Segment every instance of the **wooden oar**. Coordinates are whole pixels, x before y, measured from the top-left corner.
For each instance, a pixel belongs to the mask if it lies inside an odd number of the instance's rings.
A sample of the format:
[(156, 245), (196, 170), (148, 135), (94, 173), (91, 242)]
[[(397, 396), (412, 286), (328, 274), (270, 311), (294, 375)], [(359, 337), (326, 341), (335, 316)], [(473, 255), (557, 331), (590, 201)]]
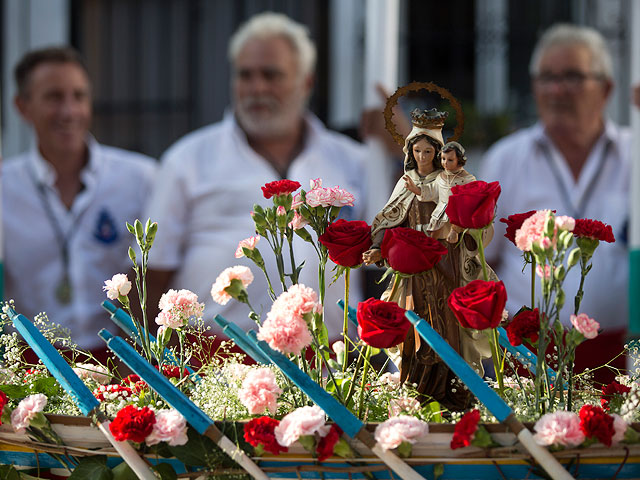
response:
[(234, 325), (217, 315), (216, 322), (224, 328), (226, 334), (239, 344), (248, 342), (252, 346), (252, 350), (258, 350), (273, 363), (315, 403), (324, 410), (326, 414), (338, 424), (345, 434), (352, 438), (357, 438), (368, 447), (388, 466), (398, 474), (403, 480), (424, 480), (423, 477), (391, 451), (385, 450), (378, 445), (373, 435), (366, 429), (364, 424), (344, 406), (341, 404), (303, 372), (284, 355), (271, 349), (266, 342), (258, 340), (255, 336), (255, 332), (251, 331), (246, 334), (237, 328), (229, 327)]
[(201, 434), (210, 438), (231, 458), (253, 477), (260, 480), (268, 480), (269, 478), (248, 456), (219, 430), (211, 419), (166, 378), (142, 357), (127, 343), (121, 338), (113, 335), (103, 328), (99, 334), (115, 354), (170, 405), (181, 413), (189, 424)]
[(419, 334), (469, 389), (488, 409), (500, 422), (505, 424), (515, 433), (522, 444), (554, 480), (568, 480), (573, 478), (561, 464), (547, 450), (536, 443), (531, 433), (515, 416), (512, 409), (505, 402), (466, 362), (427, 322), (412, 311), (407, 311), (406, 316), (415, 327)]
[(108, 428), (110, 423), (106, 416), (99, 409), (100, 403), (59, 353), (34, 325), (24, 316), (16, 313), (13, 309), (9, 309), (7, 313), (20, 334), (42, 361), (48, 370), (71, 397), (82, 413), (89, 418), (94, 417), (97, 426), (123, 459), (131, 468), (140, 479), (147, 480), (156, 480), (157, 478), (148, 465), (137, 453), (135, 449), (127, 442), (116, 441)]

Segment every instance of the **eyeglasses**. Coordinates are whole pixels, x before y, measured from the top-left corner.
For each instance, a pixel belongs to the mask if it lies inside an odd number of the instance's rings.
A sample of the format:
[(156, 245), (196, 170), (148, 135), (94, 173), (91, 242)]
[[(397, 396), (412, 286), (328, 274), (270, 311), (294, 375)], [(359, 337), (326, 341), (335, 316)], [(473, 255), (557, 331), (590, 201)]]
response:
[(534, 81), (541, 87), (548, 87), (555, 83), (559, 84), (568, 89), (579, 89), (588, 79), (603, 80), (604, 76), (601, 74), (577, 72), (578, 71), (571, 71), (560, 74), (542, 73), (534, 77)]

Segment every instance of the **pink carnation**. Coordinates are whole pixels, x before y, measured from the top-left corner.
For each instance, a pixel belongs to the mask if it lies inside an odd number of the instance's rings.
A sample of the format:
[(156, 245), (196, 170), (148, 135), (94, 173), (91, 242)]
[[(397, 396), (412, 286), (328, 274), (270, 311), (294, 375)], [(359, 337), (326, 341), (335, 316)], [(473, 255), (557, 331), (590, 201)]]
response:
[(310, 182), (310, 190), (312, 190), (317, 189), (322, 187), (322, 180), (321, 178), (317, 178), (315, 179), (311, 179)]
[(277, 400), (282, 391), (278, 386), (273, 371), (268, 368), (259, 368), (257, 369), (252, 369), (245, 377), (238, 395), (241, 403), (246, 407), (250, 414), (262, 414), (267, 409), (271, 415), (276, 414), (277, 406)]
[(414, 443), (428, 433), (428, 424), (417, 418), (409, 416), (396, 416), (387, 420), (378, 426), (375, 431), (375, 440), (382, 449), (387, 450), (397, 448), (402, 442)]
[(23, 399), (13, 411), (11, 414), (11, 424), (14, 431), (21, 434), (25, 433), (26, 429), (30, 424), (31, 420), (40, 412), (43, 410), (47, 403), (47, 397), (43, 394), (40, 393), (31, 395)]
[(562, 230), (573, 231), (575, 227), (576, 222), (574, 218), (569, 216), (555, 216), (555, 227)]
[(119, 296), (126, 296), (130, 292), (132, 285), (128, 278), (126, 274), (115, 274), (110, 280), (106, 280), (103, 289), (106, 293), (108, 298), (111, 300), (115, 300), (119, 298)]
[(198, 298), (196, 294), (186, 289), (182, 289), (178, 291), (171, 289), (163, 294), (159, 302), (159, 307), (161, 311), (154, 321), (159, 325), (163, 325), (173, 329), (177, 329), (187, 324), (190, 317), (197, 317), (201, 316), (204, 309), (204, 304), (198, 302)]
[(260, 239), (260, 235), (256, 235), (245, 239), (240, 241), (236, 250), (235, 255), (236, 258), (240, 258), (244, 257), (243, 247), (253, 251), (256, 247)]
[(334, 191), (329, 188), (316, 188), (306, 193), (306, 202), (309, 206), (314, 207), (322, 206), (323, 207), (328, 207), (332, 205), (334, 201)]
[(105, 385), (110, 382), (110, 378), (108, 370), (104, 367), (99, 365), (79, 363), (73, 369), (74, 373), (80, 378), (84, 380), (90, 378), (97, 383)]
[(305, 203), (302, 199), (302, 193), (300, 192), (293, 196), (291, 208), (295, 210), (296, 210)]
[(598, 335), (598, 331), (600, 327), (600, 324), (586, 314), (585, 313), (581, 313), (577, 315), (571, 315), (570, 320), (575, 329), (582, 334), (585, 338), (589, 339), (593, 339)]
[(284, 206), (281, 205), (277, 207), (276, 211), (276, 215), (279, 216), (284, 216), (288, 213), (287, 212)]
[(301, 215), (296, 211), (292, 220), (289, 224), (288, 226), (292, 228), (293, 230), (297, 230), (303, 228), (309, 224), (307, 220)]
[(539, 210), (523, 222), (521, 227), (516, 231), (515, 238), (516, 246), (523, 251), (531, 251), (532, 245), (535, 241), (540, 243), (545, 237), (544, 236), (546, 222), (550, 212), (549, 210)]
[(614, 430), (614, 434), (612, 437), (612, 444), (618, 444), (623, 440), (628, 426), (624, 419), (620, 415), (612, 414), (612, 416), (614, 419), (613, 426)]
[(568, 447), (578, 446), (585, 440), (585, 436), (580, 427), (580, 417), (573, 412), (560, 411), (546, 414), (537, 421), (534, 427), (535, 432), (534, 439), (539, 445), (547, 446), (550, 445), (558, 445)]
[(254, 277), (250, 269), (244, 266), (233, 266), (225, 269), (217, 278), (211, 289), (211, 294), (214, 301), (221, 305), (226, 305), (232, 297), (224, 290), (231, 285), (231, 281), (235, 279), (240, 280), (245, 288), (253, 282)]
[(313, 289), (302, 284), (294, 284), (287, 291), (282, 293), (274, 302), (269, 314), (274, 313), (280, 314), (280, 312), (302, 319), (306, 315), (314, 312), (318, 305), (318, 297), (316, 293)]
[(354, 206), (354, 197), (351, 193), (344, 189), (337, 187), (332, 188), (333, 194), (333, 201), (332, 205), (338, 207), (350, 206)]
[(169, 410), (162, 410), (156, 413), (155, 417), (156, 421), (153, 425), (153, 431), (146, 437), (145, 442), (149, 446), (157, 444), (161, 442), (166, 442), (171, 446), (185, 445), (188, 441), (186, 419), (174, 408)]
[(394, 417), (398, 416), (403, 413), (413, 414), (418, 412), (421, 408), (421, 404), (417, 399), (409, 397), (402, 397), (398, 398), (390, 399), (389, 406), (389, 417)]
[(287, 316), (272, 315), (270, 311), (267, 319), (259, 328), (257, 339), (266, 341), (270, 347), (283, 353), (299, 355), (303, 349), (310, 345), (312, 340), (309, 329), (305, 321), (299, 318)]
[(288, 447), (298, 440), (299, 437), (305, 435), (313, 435), (317, 432), (322, 436), (326, 436), (330, 427), (325, 426), (325, 415), (323, 410), (317, 406), (305, 406), (295, 410), (284, 417), (274, 431), (277, 442), (282, 446)]
[(539, 265), (536, 265), (536, 273), (540, 278), (549, 279), (551, 275), (551, 266), (549, 265), (545, 265), (544, 268), (544, 272), (543, 274), (543, 269), (541, 265), (537, 264)]

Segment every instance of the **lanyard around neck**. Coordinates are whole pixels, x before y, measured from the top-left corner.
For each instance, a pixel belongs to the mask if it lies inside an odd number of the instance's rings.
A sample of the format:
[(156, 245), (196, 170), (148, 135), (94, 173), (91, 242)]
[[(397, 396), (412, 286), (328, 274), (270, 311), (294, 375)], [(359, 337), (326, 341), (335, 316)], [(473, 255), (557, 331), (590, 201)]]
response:
[(584, 218), (586, 207), (601, 176), (602, 170), (607, 160), (612, 141), (607, 139), (600, 156), (597, 168), (591, 178), (577, 207), (574, 207), (569, 190), (566, 185), (562, 180), (560, 171), (553, 158), (549, 145), (545, 142), (539, 141), (538, 144), (542, 151), (544, 157), (552, 171), (552, 175), (555, 181), (562, 198), (562, 201), (567, 211), (573, 218), (577, 219)]

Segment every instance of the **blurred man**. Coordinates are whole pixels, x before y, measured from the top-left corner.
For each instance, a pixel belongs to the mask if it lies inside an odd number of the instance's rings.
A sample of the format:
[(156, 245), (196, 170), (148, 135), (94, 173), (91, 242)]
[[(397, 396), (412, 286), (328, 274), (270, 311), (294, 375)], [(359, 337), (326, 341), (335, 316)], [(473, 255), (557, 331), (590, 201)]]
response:
[[(603, 331), (596, 339), (585, 342), (578, 350), (577, 367), (599, 366), (612, 358), (622, 350), (627, 324), (628, 255), (627, 250), (627, 227), (629, 215), (630, 133), (606, 118), (605, 108), (613, 87), (612, 62), (604, 40), (598, 32), (590, 28), (567, 25), (555, 25), (543, 34), (535, 48), (529, 65), (539, 120), (535, 125), (508, 136), (495, 144), (486, 154), (482, 179), (488, 181), (499, 180), (503, 191), (498, 204), (497, 219), (532, 210), (551, 209), (562, 215), (599, 220), (612, 226), (616, 241), (612, 244), (601, 242), (593, 259), (593, 268), (586, 280), (584, 297), (580, 310), (599, 322)], [(530, 304), (530, 275), (528, 271), (523, 273), (521, 251), (497, 234), (487, 253), (487, 257), (508, 289), (508, 310), (512, 316), (524, 305)], [(579, 287), (580, 269), (574, 268), (563, 283), (567, 300), (559, 318), (568, 326), (574, 306), (573, 299)], [(624, 367), (624, 360), (620, 357), (615, 365)], [(601, 380), (612, 379), (613, 375), (600, 375)]]
[(71, 330), (72, 340), (85, 349), (102, 349), (104, 344), (97, 335), (100, 328), (110, 323), (100, 305), (104, 297), (103, 282), (117, 273), (130, 271), (127, 249), (132, 240), (124, 224), (141, 216), (141, 206), (150, 189), (155, 166), (152, 159), (139, 154), (101, 145), (89, 133), (92, 115), (91, 87), (87, 69), (78, 52), (68, 47), (35, 50), (24, 56), (15, 69), (17, 88), (15, 104), (22, 118), (34, 128), (35, 142), (31, 149), (13, 158), (6, 158), (2, 166), (2, 195), (6, 298), (15, 300), (16, 309), (31, 318), (45, 310), (51, 320)]
[[(245, 328), (256, 327), (247, 317), (248, 309), (234, 300), (223, 307), (213, 303), (210, 293), (212, 284), (223, 269), (240, 263), (251, 267), (256, 279), (249, 289), (250, 301), (264, 319), (271, 305), (264, 276), (246, 257), (240, 260), (233, 257), (239, 241), (254, 234), (254, 225), (250, 215), (254, 202), (266, 206), (272, 202), (263, 197), (260, 187), (268, 182), (285, 178), (298, 181), (309, 191), (309, 179), (321, 178), (325, 187), (340, 186), (355, 195), (355, 206), (343, 208), (342, 218), (363, 219), (365, 201), (366, 160), (363, 146), (344, 136), (328, 130), (306, 107), (313, 87), (316, 51), (305, 27), (280, 14), (264, 13), (252, 18), (233, 35), (229, 47), (229, 59), (232, 64), (232, 86), (233, 108), (222, 121), (190, 133), (170, 148), (162, 160), (162, 169), (149, 205), (149, 216), (158, 223), (159, 229), (150, 258), (152, 284), (155, 295), (150, 296), (150, 302), (157, 302), (159, 295), (169, 287), (191, 289), (207, 305), (205, 316), (210, 320), (217, 312)], [(300, 282), (317, 289), (317, 255), (308, 243), (295, 241), (296, 260), (306, 260)], [(332, 334), (337, 334), (341, 324), (341, 314), (335, 303), (342, 295), (343, 285), (339, 282), (328, 289), (325, 313)], [(279, 279), (268, 243), (264, 238), (258, 246), (268, 263), (272, 281)], [(358, 275), (352, 281), (352, 303), (361, 296)]]

